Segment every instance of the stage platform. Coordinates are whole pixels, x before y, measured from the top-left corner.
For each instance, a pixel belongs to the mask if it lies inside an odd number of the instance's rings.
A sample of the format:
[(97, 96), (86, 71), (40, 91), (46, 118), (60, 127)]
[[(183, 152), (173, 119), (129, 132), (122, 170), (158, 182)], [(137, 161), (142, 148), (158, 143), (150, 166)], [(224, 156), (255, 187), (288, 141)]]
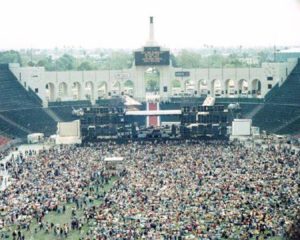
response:
[(125, 115), (130, 116), (154, 116), (171, 115), (181, 115), (182, 111), (180, 110), (144, 110), (140, 111), (129, 111), (125, 112)]

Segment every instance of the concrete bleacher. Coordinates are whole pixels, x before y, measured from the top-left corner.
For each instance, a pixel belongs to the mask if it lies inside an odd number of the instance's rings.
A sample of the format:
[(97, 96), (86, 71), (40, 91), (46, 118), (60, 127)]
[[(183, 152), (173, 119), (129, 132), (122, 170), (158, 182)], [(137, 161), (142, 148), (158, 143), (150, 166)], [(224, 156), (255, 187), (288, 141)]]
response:
[(290, 134), (292, 133), (293, 135), (300, 134), (300, 115), (299, 115), (296, 120), (284, 127), (278, 131), (278, 134)]
[[(26, 90), (16, 78), (9, 70), (8, 64), (0, 64), (0, 115), (3, 117), (0, 121), (0, 132), (4, 132), (8, 135), (15, 137), (24, 137), (30, 132), (41, 132), (46, 134), (44, 135), (49, 135), (55, 133), (56, 129), (56, 124), (54, 120), (45, 112), (42, 106), (41, 102), (38, 97), (33, 95), (35, 93)], [(24, 131), (23, 127), (28, 130), (29, 131)], [(6, 121), (2, 119), (5, 117)]]
[(34, 108), (30, 109), (21, 109), (2, 112), (1, 114), (7, 118), (24, 127), (32, 132), (41, 132), (48, 136), (55, 133), (56, 131), (56, 124), (53, 119), (52, 119), (46, 114), (42, 108)]
[(292, 72), (288, 77), (288, 78), (280, 88), (276, 95), (274, 95), (270, 100), (269, 98), (268, 102), (277, 103), (296, 104), (300, 104), (300, 64), (299, 62)]
[(21, 108), (31, 108), (40, 106), (38, 102), (32, 100), (32, 99), (23, 86), (15, 79), (14, 75), (10, 72), (8, 68), (6, 69), (2, 67), (0, 71), (0, 84), (1, 88), (0, 101), (0, 109), (1, 111), (6, 110), (11, 110)]
[(14, 126), (8, 123), (7, 122), (0, 118), (0, 133), (3, 134), (13, 137), (24, 137), (28, 134), (26, 132), (19, 128), (17, 128)]
[(258, 126), (263, 130), (265, 130), (270, 132), (274, 132), (274, 130), (280, 126), (285, 124), (287, 123), (293, 118), (300, 114), (300, 107), (295, 106), (291, 106), (274, 104), (266, 104), (262, 110), (254, 117), (253, 122), (254, 126)]
[(0, 134), (0, 146), (7, 144), (10, 140), (10, 139), (4, 136), (1, 136)]
[[(54, 121), (53, 117), (42, 108), (42, 100), (31, 90), (26, 90), (16, 78), (9, 70), (8, 64), (0, 64), (0, 115), (17, 124), (11, 124), (7, 121), (0, 119), (0, 132), (13, 136), (24, 136), (29, 133), (26, 130), (33, 132), (44, 132), (46, 136), (55, 133), (56, 129), (56, 121), (70, 121), (80, 118), (72, 114), (73, 109), (91, 106), (91, 102), (87, 100), (79, 101), (49, 102), (48, 107), (51, 110), (59, 117), (59, 120)], [(276, 84), (270, 92), (266, 95), (265, 99), (245, 98), (216, 98), (216, 104), (226, 106), (231, 103), (239, 103), (241, 108), (241, 117), (247, 117), (252, 111), (254, 125), (270, 132), (287, 133), (300, 132), (300, 61), (296, 66), (282, 86)], [(170, 101), (159, 103), (159, 110), (179, 110), (184, 106), (197, 106), (202, 104), (205, 98), (197, 97), (173, 97)], [(120, 99), (100, 99), (95, 102), (103, 106), (111, 104), (119, 104)], [(167, 115), (161, 117), (161, 121), (171, 122), (180, 121), (178, 116)], [(140, 122), (145, 121), (139, 116), (133, 116), (129, 119), (133, 122)], [(138, 108), (140, 110), (146, 110), (146, 104), (142, 103)], [(16, 125), (24, 127), (25, 131), (16, 127)]]
[[(265, 101), (264, 106), (254, 117), (253, 121), (254, 125), (259, 126), (263, 130), (277, 133), (277, 129), (280, 129), (280, 127), (289, 124), (278, 132), (288, 134), (293, 134), (300, 130), (300, 125), (297, 125), (297, 122), (289, 122), (293, 119), (297, 119), (297, 116), (300, 116), (300, 60), (298, 63), (283, 85), (277, 88), (270, 94), (266, 97)], [(289, 127), (290, 123), (293, 126)]]
[(74, 101), (54, 102), (49, 102), (48, 107), (50, 109), (63, 121), (72, 121), (78, 119), (79, 119), (79, 117), (72, 114), (72, 110), (91, 106), (91, 102), (87, 100), (84, 100), (80, 101)]

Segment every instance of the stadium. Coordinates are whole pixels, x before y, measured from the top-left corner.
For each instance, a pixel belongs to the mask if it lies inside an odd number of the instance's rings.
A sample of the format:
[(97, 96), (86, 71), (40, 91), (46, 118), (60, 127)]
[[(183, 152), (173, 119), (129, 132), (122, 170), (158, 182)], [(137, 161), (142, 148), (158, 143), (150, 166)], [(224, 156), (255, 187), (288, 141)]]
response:
[[(131, 68), (119, 70), (61, 71), (46, 71), (44, 67), (25, 67), (15, 63), (0, 64), (0, 75), (0, 239), (299, 239), (300, 173), (299, 152), (300, 116), (300, 53), (285, 51), (277, 53), (277, 61), (263, 62), (260, 67), (237, 68), (179, 68), (172, 65), (170, 49), (159, 45), (154, 38), (154, 17), (149, 18), (149, 37), (145, 45), (133, 52), (134, 60)], [(152, 86), (147, 83), (150, 75), (156, 76), (158, 84)]]

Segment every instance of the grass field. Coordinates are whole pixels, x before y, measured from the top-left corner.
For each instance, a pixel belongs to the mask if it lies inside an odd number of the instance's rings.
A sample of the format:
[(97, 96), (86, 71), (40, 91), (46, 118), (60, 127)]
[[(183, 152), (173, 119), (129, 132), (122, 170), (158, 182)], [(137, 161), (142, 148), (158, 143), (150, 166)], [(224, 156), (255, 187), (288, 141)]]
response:
[[(89, 229), (89, 227), (86, 222), (81, 230), (81, 232), (78, 230), (70, 230), (67, 238), (60, 238), (59, 236), (55, 236), (53, 232), (47, 233), (43, 230), (35, 232), (35, 229), (38, 229), (38, 225), (35, 220), (31, 223), (29, 231), (23, 229), (22, 233), (25, 234), (25, 240), (47, 240), (60, 239), (75, 240), (80, 239), (80, 236), (85, 236)], [(66, 210), (64, 214), (55, 212), (51, 212), (46, 215), (44, 219), (44, 222), (52, 223), (61, 225), (66, 224), (70, 225), (72, 212), (72, 208), (75, 207), (74, 203), (66, 204)], [(109, 183), (104, 186), (104, 188), (98, 190), (100, 193), (107, 192), (111, 188), (113, 184), (116, 180), (116, 178), (112, 178)], [(94, 200), (93, 203), (89, 203), (89, 207), (95, 206), (99, 206), (102, 201)], [(83, 210), (76, 210), (77, 216), (79, 218), (83, 216)], [(13, 239), (12, 236), (12, 230), (7, 234), (9, 234), (9, 238), (2, 238), (9, 240)], [(15, 229), (16, 227), (12, 228)]]
[[(63, 237), (63, 238), (54, 235), (53, 231), (50, 231), (50, 233), (46, 233), (45, 230), (39, 230), (35, 232), (36, 227), (38, 230), (38, 225), (35, 220), (31, 223), (29, 231), (23, 229), (23, 234), (25, 234), (25, 240), (50, 240), (59, 239), (74, 240), (78, 240), (82, 237), (86, 235), (92, 225), (85, 223), (81, 231), (77, 230), (70, 230), (67, 238)], [(72, 212), (72, 208), (76, 205), (72, 203), (73, 204), (66, 204), (66, 210), (64, 214), (55, 212), (50, 212), (45, 216), (44, 221), (45, 222), (63, 225), (64, 224), (70, 224)], [(98, 190), (100, 193), (105, 191), (106, 193), (111, 188), (113, 184), (116, 180), (116, 178), (112, 178), (109, 183), (104, 186), (104, 188)], [(103, 201), (96, 200), (92, 203), (88, 203), (90, 207), (95, 206), (99, 206)], [(76, 213), (79, 218), (83, 216), (83, 210), (77, 210)], [(282, 240), (282, 238), (278, 237), (270, 237), (269, 240)], [(11, 231), (8, 238), (4, 238), (2, 239), (12, 240), (12, 231)], [(267, 239), (260, 235), (259, 240)], [(90, 224), (94, 224), (91, 221)], [(251, 238), (254, 240), (257, 238)]]

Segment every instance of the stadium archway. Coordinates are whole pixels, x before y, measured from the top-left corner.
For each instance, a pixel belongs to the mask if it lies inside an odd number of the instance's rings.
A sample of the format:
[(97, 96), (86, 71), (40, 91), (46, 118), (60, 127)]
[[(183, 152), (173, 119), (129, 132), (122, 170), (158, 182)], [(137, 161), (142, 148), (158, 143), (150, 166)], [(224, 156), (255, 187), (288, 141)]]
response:
[(246, 79), (241, 79), (240, 81), (239, 79), (238, 86), (238, 93), (240, 97), (244, 97), (248, 95), (248, 91), (249, 87), (248, 85), (248, 81), (244, 80)]
[(88, 100), (94, 100), (94, 85), (92, 81), (89, 81), (85, 83), (85, 98)]
[(134, 95), (134, 85), (133, 81), (129, 80), (128, 80), (124, 82), (124, 94), (132, 96)]
[(198, 86), (198, 92), (200, 96), (206, 96), (208, 94), (208, 90), (207, 81), (205, 79), (201, 79), (200, 81), (199, 79)]
[(55, 85), (53, 83), (49, 82), (50, 83), (47, 83), (45, 87), (46, 89), (46, 99), (49, 101), (55, 101)]
[(234, 97), (235, 95), (235, 82), (231, 79), (227, 79), (225, 82), (225, 93), (227, 97)]
[(114, 83), (112, 87), (112, 94), (111, 92), (112, 96), (117, 96), (121, 95), (121, 85), (119, 81), (118, 81)]
[(211, 83), (211, 95), (214, 97), (220, 97), (222, 93), (221, 85), (221, 81), (217, 79), (214, 79)]
[(184, 90), (187, 95), (193, 95), (195, 94), (195, 90), (196, 90), (194, 81), (193, 81), (189, 79), (185, 81), (184, 84)]
[(65, 82), (61, 82), (59, 85), (58, 93), (59, 97), (59, 98), (63, 98), (67, 97), (68, 93), (68, 88), (66, 83)]
[(78, 82), (74, 82), (72, 86), (72, 94), (73, 100), (81, 100), (81, 84)]
[(178, 96), (181, 92), (181, 82), (179, 80), (175, 79), (173, 81), (172, 79), (171, 86), (171, 94), (174, 96)]
[(253, 97), (257, 97), (261, 96), (261, 81), (258, 79), (254, 79), (252, 82), (252, 95)]
[(158, 69), (154, 67), (150, 67), (144, 72), (144, 76), (145, 82), (146, 92), (151, 93), (157, 95), (160, 91), (160, 73)]
[(107, 91), (108, 91), (107, 87), (107, 83), (105, 82), (100, 82), (102, 83), (98, 84), (97, 92), (98, 98), (102, 98), (107, 96)]

